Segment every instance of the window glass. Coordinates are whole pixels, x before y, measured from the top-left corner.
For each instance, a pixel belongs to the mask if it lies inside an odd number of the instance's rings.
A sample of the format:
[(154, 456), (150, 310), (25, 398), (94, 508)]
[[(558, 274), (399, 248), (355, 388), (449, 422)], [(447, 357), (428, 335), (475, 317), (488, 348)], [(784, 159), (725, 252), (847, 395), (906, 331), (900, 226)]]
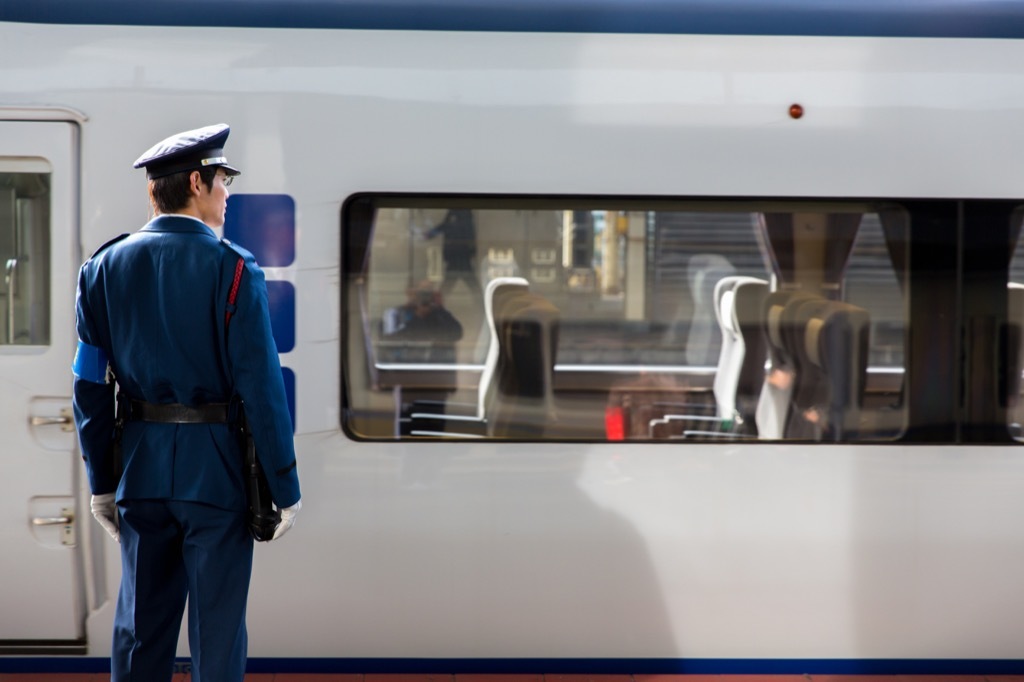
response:
[(6, 172), (0, 169), (0, 262), (3, 266), (3, 276), (0, 282), (0, 346), (23, 345), (48, 345), (50, 341), (50, 272), (50, 177), (48, 173), (36, 172)]
[(907, 217), (899, 208), (882, 204), (766, 202), (699, 202), (362, 196), (348, 203), (345, 212), (347, 311), (346, 426), (353, 435), (369, 438), (478, 438), (602, 440), (721, 440), (782, 439), (847, 441), (896, 437), (900, 432), (906, 307), (904, 293)]
[(1009, 279), (1007, 289), (1007, 332), (1005, 336), (1007, 348), (1006, 364), (1008, 381), (1006, 388), (1006, 399), (1008, 423), (1011, 435), (1018, 440), (1024, 439), (1024, 370), (1024, 240), (1021, 240), (1021, 231), (1024, 224), (1024, 206), (1012, 212), (1010, 229), (1011, 241), (1016, 244), (1010, 264)]

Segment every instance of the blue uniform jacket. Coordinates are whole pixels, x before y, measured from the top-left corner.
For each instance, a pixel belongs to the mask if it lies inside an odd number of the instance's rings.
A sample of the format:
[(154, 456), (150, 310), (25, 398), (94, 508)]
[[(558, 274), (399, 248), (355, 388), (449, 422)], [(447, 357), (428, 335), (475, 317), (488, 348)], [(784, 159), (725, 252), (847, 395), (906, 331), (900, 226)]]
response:
[[(183, 215), (158, 216), (137, 232), (103, 247), (81, 267), (78, 284), (77, 329), (80, 341), (103, 350), (115, 380), (128, 397), (153, 403), (179, 403), (191, 406), (227, 402), (235, 394), (244, 401), (245, 413), (276, 505), (290, 507), (300, 499), (291, 424), (276, 346), (271, 334), (265, 278), (250, 252), (222, 241), (201, 221)], [(133, 421), (126, 423), (122, 443), (123, 475), (117, 480), (112, 453), (115, 413), (115, 384), (75, 377), (73, 407), (92, 494), (117, 493), (116, 499), (169, 499), (200, 502), (231, 510), (245, 507), (242, 448), (226, 424), (170, 424)], [(239, 256), (245, 263), (230, 324), (226, 331), (225, 314)]]

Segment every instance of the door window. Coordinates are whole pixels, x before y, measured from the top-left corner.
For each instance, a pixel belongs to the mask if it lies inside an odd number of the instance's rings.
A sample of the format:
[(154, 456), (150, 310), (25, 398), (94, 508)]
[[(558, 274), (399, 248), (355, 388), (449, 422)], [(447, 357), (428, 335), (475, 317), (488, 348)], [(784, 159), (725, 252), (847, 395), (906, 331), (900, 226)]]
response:
[(0, 165), (0, 264), (3, 268), (3, 275), (0, 281), (0, 346), (37, 346), (50, 344), (50, 225), (51, 177), (46, 163), (42, 161), (18, 162), (16, 167)]

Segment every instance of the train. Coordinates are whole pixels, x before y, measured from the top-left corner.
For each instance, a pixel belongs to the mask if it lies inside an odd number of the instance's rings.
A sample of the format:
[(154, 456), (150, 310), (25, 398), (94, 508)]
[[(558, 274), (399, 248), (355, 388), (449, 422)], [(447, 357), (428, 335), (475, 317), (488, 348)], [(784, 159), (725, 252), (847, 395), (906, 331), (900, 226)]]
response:
[(118, 548), (94, 521), (71, 415), (76, 275), (83, 261), (110, 238), (140, 228), (150, 217), (143, 176), (131, 163), (151, 143), (176, 132), (225, 121), (232, 127), (226, 154), (243, 173), (232, 186), (223, 236), (253, 252), (266, 275), (274, 332), (290, 403), (304, 504), (293, 529), (281, 541), (257, 545), (247, 618), (250, 671), (669, 673), (1024, 673), (1024, 480), (1022, 374), (1024, 351), (1024, 5), (994, 0), (379, 0), (0, 1), (0, 412), (5, 436), (0, 447), (0, 671), (106, 671), (120, 567)]

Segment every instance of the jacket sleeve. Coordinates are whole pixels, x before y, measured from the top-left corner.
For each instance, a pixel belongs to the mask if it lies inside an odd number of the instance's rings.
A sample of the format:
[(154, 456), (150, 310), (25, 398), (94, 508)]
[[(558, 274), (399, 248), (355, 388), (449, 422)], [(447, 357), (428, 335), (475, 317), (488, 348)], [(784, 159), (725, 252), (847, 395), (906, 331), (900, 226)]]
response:
[(227, 345), (235, 391), (243, 401), (246, 418), (255, 443), (257, 456), (266, 474), (274, 503), (281, 508), (294, 505), (301, 497), (294, 450), (293, 433), (278, 353), (271, 329), (267, 291), (263, 272), (249, 255), (245, 259), (245, 265), (227, 335)]
[[(100, 381), (98, 376), (83, 378), (76, 373), (73, 389), (73, 410), (83, 458), (86, 468), (91, 492), (98, 495), (114, 492), (118, 485), (118, 475), (115, 469), (114, 454), (115, 384), (107, 379)], [(97, 332), (88, 299), (88, 278), (85, 266), (80, 271), (76, 304), (77, 331), (80, 344), (101, 349), (106, 356), (110, 358), (110, 348), (104, 348)]]

